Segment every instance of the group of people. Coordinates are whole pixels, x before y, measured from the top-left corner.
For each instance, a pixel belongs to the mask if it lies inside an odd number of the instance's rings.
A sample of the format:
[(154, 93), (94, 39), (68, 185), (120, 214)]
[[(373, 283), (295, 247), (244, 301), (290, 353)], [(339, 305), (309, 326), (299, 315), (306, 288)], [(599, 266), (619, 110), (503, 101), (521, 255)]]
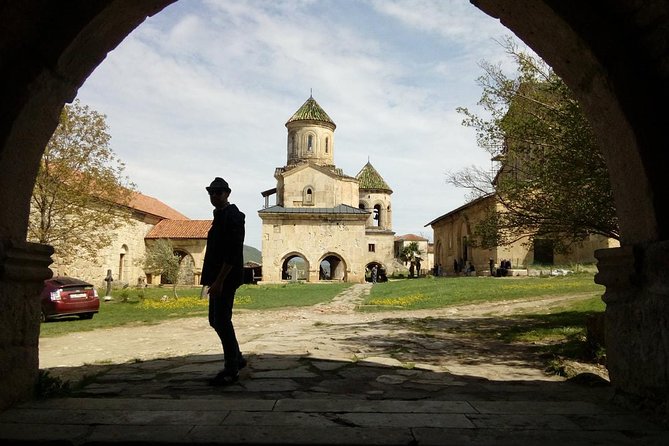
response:
[(383, 282), (387, 281), (386, 270), (381, 265), (377, 264), (373, 264), (371, 268), (366, 269), (369, 279), (372, 283)]
[(462, 258), (458, 260), (454, 259), (453, 269), (455, 274), (463, 273), (466, 275), (471, 275), (476, 273), (476, 269), (473, 263), (469, 260), (465, 261)]
[(510, 260), (503, 259), (500, 263), (500, 267), (494, 270), (494, 262), (492, 258), (490, 260), (490, 270), (491, 276), (495, 277), (503, 277), (508, 275), (510, 269), (512, 269), (512, 264)]

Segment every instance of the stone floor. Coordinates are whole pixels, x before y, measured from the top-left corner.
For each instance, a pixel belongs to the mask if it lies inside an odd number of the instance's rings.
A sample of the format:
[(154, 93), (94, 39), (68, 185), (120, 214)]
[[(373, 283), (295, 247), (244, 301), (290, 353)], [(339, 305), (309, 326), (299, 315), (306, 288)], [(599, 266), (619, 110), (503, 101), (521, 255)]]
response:
[[(607, 381), (587, 373), (572, 381), (544, 374), (524, 351), (506, 350), (503, 355), (484, 355), (494, 349), (471, 344), (475, 353), (458, 356), (457, 362), (439, 361), (450, 340), (428, 331), (428, 323), (399, 326), (396, 314), (391, 321), (370, 320), (341, 324), (331, 317), (304, 325), (304, 330), (297, 330), (295, 320), (287, 319), (292, 331), (253, 320), (259, 328), (254, 332), (241, 315), (239, 329), (249, 366), (242, 371), (240, 381), (225, 388), (209, 387), (208, 380), (220, 369), (222, 357), (215, 343), (200, 346), (201, 351), (185, 354), (111, 362), (78, 363), (74, 358), (80, 356), (65, 337), (45, 343), (44, 360), (52, 363), (47, 368), (54, 376), (79, 377), (80, 385), (72, 388), (64, 395), (26, 402), (0, 414), (0, 440), (30, 444), (192, 444), (423, 445), (669, 445), (669, 430), (648, 415), (620, 405)], [(330, 311), (344, 317), (355, 302), (355, 293), (347, 294), (326, 307), (311, 310), (319, 314)], [(168, 344), (164, 329), (178, 334), (177, 324), (149, 329)], [(411, 352), (399, 350), (392, 336), (410, 340)], [(142, 345), (151, 344), (149, 333), (143, 333)], [(356, 335), (364, 337), (365, 350), (355, 341)], [(137, 349), (129, 338), (124, 350)], [(102, 334), (112, 344), (115, 332)], [(291, 331), (293, 344), (281, 335)], [(432, 324), (440, 319), (433, 313), (428, 320)]]

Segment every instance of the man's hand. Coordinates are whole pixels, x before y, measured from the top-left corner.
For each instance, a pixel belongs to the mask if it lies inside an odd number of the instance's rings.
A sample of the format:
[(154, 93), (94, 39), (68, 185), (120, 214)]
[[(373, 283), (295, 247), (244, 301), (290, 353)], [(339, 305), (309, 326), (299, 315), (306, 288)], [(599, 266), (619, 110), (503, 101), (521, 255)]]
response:
[(228, 274), (231, 270), (233, 266), (224, 263), (216, 279), (209, 288), (208, 293), (210, 295), (218, 295), (222, 294), (224, 282)]
[(207, 292), (210, 296), (213, 295), (218, 295), (222, 294), (223, 285), (223, 281), (218, 279), (209, 287)]

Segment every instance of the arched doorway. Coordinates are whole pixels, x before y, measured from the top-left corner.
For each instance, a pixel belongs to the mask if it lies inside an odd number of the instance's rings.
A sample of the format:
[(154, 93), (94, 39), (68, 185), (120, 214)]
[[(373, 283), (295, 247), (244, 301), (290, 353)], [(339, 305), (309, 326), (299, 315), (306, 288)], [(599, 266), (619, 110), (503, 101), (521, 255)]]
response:
[[(181, 249), (174, 249), (174, 255), (178, 256), (179, 262), (176, 280), (176, 284), (189, 285), (195, 284), (194, 279), (194, 261), (192, 255), (186, 251)], [(166, 275), (162, 274), (160, 278), (160, 284), (174, 284), (174, 281), (167, 277)]]
[[(608, 365), (613, 385), (630, 393), (650, 397), (669, 394), (669, 347), (655, 340), (669, 335), (665, 321), (669, 310), (669, 288), (663, 266), (669, 256), (669, 202), (664, 198), (666, 169), (669, 165), (665, 131), (669, 115), (664, 105), (669, 97), (664, 27), (669, 23), (669, 5), (663, 1), (612, 0), (604, 6), (590, 2), (562, 2), (555, 0), (471, 0), (478, 8), (499, 19), (546, 60), (576, 93), (598, 137), (609, 168), (622, 234), (621, 248), (599, 251), (597, 282), (606, 285), (607, 325), (616, 328), (607, 331)], [(0, 127), (0, 237), (0, 298), (11, 303), (19, 296), (38, 296), (42, 279), (48, 277), (52, 248), (25, 242), (30, 196), (41, 153), (54, 129), (63, 103), (72, 99), (89, 74), (144, 19), (171, 4), (174, 0), (156, 0), (130, 3), (114, 0), (88, 8), (41, 8), (6, 6), (4, 20), (15, 25), (3, 32), (13, 34), (2, 41), (5, 75)], [(11, 332), (26, 333), (21, 341), (3, 340), (0, 349), (3, 363), (18, 356), (27, 358), (2, 379), (3, 401), (12, 401), (31, 390), (37, 373), (38, 308), (32, 300), (22, 311), (29, 313), (23, 318), (1, 317), (0, 322)], [(23, 348), (31, 354), (15, 354)]]
[(189, 285), (195, 285), (195, 263), (193, 258), (191, 254), (184, 250), (179, 249), (175, 249), (175, 253), (179, 258), (179, 271), (178, 284)]
[(346, 269), (346, 264), (342, 258), (335, 254), (328, 254), (320, 261), (319, 268), (319, 280), (328, 280), (345, 281), (347, 280)]
[(365, 267), (365, 282), (374, 282), (373, 273), (373, 268), (376, 267), (376, 282), (387, 282), (387, 271), (384, 265), (378, 262), (374, 261), (368, 263)]
[(296, 282), (300, 280), (308, 281), (309, 277), (309, 263), (305, 257), (298, 253), (292, 253), (287, 255), (282, 262), (281, 271), (281, 280), (288, 281)]
[(128, 281), (127, 277), (128, 275), (126, 270), (127, 264), (128, 246), (124, 244), (121, 248), (119, 252), (118, 277), (117, 279), (119, 282)]

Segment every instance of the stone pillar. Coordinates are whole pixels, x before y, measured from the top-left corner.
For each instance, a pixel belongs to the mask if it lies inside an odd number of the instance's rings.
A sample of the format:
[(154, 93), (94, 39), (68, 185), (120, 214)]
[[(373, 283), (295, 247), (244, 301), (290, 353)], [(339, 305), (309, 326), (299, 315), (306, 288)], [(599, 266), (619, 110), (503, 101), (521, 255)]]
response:
[(43, 287), (43, 281), (52, 275), (49, 265), (52, 261), (53, 247), (8, 239), (0, 239), (0, 411), (16, 403), (32, 397), (39, 370), (39, 354), (40, 308), (39, 295)]
[(612, 383), (617, 390), (628, 396), (640, 397), (661, 406), (669, 402), (669, 240), (647, 244), (599, 250), (594, 254), (598, 260), (598, 272), (594, 281), (607, 287), (603, 299), (606, 303), (606, 341), (607, 365)]

